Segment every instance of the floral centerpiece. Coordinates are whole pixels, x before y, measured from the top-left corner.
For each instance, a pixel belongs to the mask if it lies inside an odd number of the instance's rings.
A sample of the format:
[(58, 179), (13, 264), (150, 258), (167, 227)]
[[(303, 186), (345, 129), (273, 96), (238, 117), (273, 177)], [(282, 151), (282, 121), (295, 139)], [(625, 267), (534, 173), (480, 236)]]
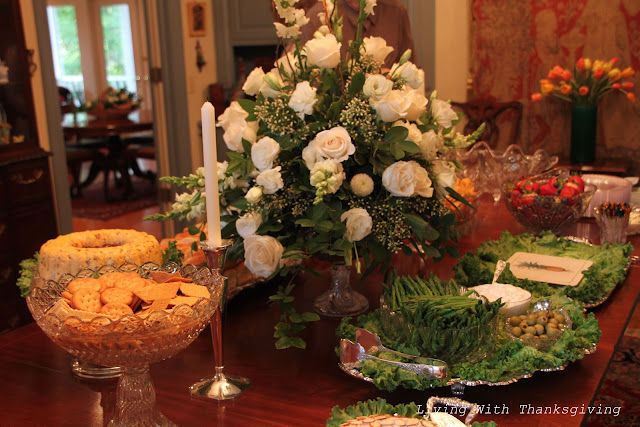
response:
[[(341, 59), (342, 30), (338, 6), (331, 0), (323, 0), (322, 25), (307, 43), (300, 42), (300, 27), (309, 23), (303, 10), (294, 8), (296, 0), (275, 0), (275, 8), (284, 23), (275, 23), (277, 34), (291, 46), (268, 73), (258, 67), (250, 73), (243, 87), (248, 98), (233, 102), (220, 117), (218, 126), (222, 127), (229, 161), (218, 164), (218, 179), (221, 205), (226, 211), (222, 236), (236, 238), (231, 254), (242, 257), (248, 269), (258, 277), (269, 278), (279, 271), (286, 273), (298, 267), (299, 260), (311, 257), (325, 258), (335, 265), (352, 267), (365, 274), (380, 266), (388, 268), (393, 254), (400, 251), (438, 258), (446, 252), (456, 253), (451, 241), (455, 215), (448, 208), (453, 200), (465, 200), (452, 188), (456, 178), (456, 163), (446, 160), (447, 151), (474, 143), (483, 128), (466, 137), (453, 129), (458, 117), (448, 102), (438, 99), (435, 91), (426, 97), (423, 90), (423, 72), (409, 60), (412, 52), (406, 51), (391, 69), (383, 69), (384, 59), (393, 50), (381, 37), (362, 37), (363, 21), (374, 12), (375, 0), (361, 0), (356, 37), (350, 43), (346, 59)], [(154, 216), (156, 220), (175, 219), (202, 220), (204, 211), (204, 173), (201, 169), (186, 178), (167, 177), (163, 181), (186, 188), (187, 192), (178, 194), (170, 212)], [(281, 304), (283, 315), (275, 333), (277, 347), (304, 346), (304, 342), (294, 335), (304, 328), (304, 322), (318, 318), (311, 313), (297, 314), (292, 309), (291, 284), (270, 299)], [(330, 310), (346, 313), (356, 312), (361, 300), (348, 289), (333, 288), (333, 297), (316, 300), (316, 310), (324, 314), (327, 303)], [(336, 305), (340, 294), (350, 294), (343, 308)], [(200, 229), (192, 227), (192, 233), (206, 237)]]
[(530, 95), (533, 102), (541, 101), (545, 97), (552, 96), (571, 103), (572, 109), (571, 160), (576, 163), (587, 163), (595, 160), (595, 150), (597, 119), (597, 104), (604, 94), (617, 91), (623, 93), (630, 102), (635, 103), (634, 83), (630, 79), (635, 75), (635, 70), (631, 67), (622, 68), (617, 67), (619, 59), (615, 57), (608, 61), (600, 60), (592, 60), (581, 56), (576, 62), (573, 71), (557, 65), (550, 70), (546, 78), (540, 80), (540, 91)]
[(131, 91), (130, 93), (126, 88), (116, 89), (112, 87), (107, 87), (96, 100), (87, 102), (81, 106), (81, 109), (98, 118), (126, 118), (126, 116), (139, 108), (143, 99)]

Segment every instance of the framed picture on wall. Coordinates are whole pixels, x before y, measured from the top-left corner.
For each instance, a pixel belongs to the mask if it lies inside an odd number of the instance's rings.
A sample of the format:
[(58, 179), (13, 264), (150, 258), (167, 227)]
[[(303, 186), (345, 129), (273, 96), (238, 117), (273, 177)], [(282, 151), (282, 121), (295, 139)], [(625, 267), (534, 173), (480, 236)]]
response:
[(191, 37), (201, 37), (206, 35), (206, 28), (207, 30), (206, 21), (206, 2), (197, 1), (187, 3), (188, 13), (188, 19), (189, 33)]

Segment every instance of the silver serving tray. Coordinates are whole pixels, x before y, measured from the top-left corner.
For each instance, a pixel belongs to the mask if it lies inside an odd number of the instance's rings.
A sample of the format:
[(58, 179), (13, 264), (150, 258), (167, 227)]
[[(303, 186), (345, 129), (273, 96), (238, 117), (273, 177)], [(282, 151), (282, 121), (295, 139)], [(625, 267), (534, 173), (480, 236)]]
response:
[[(532, 377), (537, 372), (555, 372), (565, 370), (569, 364), (569, 363), (557, 367), (543, 368), (501, 381), (494, 382), (482, 380), (467, 380), (460, 378), (451, 378), (444, 386), (451, 386), (454, 394), (462, 394), (459, 392), (464, 390), (464, 386), (474, 387), (483, 385), (492, 386), (504, 386), (512, 384), (524, 379)], [(340, 362), (338, 364), (340, 369), (348, 375), (352, 377), (366, 382), (373, 383), (373, 379), (362, 374), (357, 368), (349, 367)], [(585, 349), (584, 354), (587, 355), (594, 353), (597, 347), (595, 344), (588, 349)], [(463, 386), (461, 390), (457, 392), (456, 386)], [(440, 386), (434, 386), (431, 388), (436, 388)]]

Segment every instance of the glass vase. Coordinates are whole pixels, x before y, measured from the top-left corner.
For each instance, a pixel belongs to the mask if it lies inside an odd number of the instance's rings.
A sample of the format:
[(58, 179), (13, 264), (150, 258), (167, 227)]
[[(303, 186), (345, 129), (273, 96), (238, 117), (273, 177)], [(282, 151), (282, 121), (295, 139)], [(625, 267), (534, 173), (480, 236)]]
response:
[(595, 159), (597, 122), (597, 105), (573, 105), (572, 107), (571, 136), (571, 162), (575, 164), (586, 163), (592, 163)]
[(369, 306), (367, 298), (363, 295), (353, 290), (350, 284), (350, 279), (351, 267), (343, 263), (333, 263), (330, 268), (330, 286), (329, 290), (320, 295), (314, 302), (314, 309), (319, 314), (328, 317), (340, 317), (353, 316), (361, 314), (368, 310)]

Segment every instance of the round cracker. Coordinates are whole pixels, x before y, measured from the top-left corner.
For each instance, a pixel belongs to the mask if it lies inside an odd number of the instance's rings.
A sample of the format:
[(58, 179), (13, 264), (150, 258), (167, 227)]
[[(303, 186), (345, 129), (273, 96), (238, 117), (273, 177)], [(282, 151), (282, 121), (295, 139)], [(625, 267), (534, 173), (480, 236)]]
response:
[(133, 314), (133, 310), (129, 306), (125, 304), (113, 303), (108, 303), (103, 306), (100, 311), (101, 314), (104, 314), (110, 318), (114, 319), (118, 319), (124, 316)]
[(76, 278), (69, 283), (67, 287), (67, 291), (73, 294), (74, 293), (83, 288), (87, 288), (95, 292), (100, 292), (100, 283), (98, 279), (92, 278)]
[(100, 299), (100, 293), (89, 288), (85, 287), (77, 290), (73, 295), (72, 301), (73, 305), (76, 309), (95, 313), (99, 312), (102, 306)]
[(101, 302), (106, 305), (107, 304), (124, 304), (129, 306), (133, 303), (134, 295), (130, 290), (116, 287), (105, 289), (101, 294)]

